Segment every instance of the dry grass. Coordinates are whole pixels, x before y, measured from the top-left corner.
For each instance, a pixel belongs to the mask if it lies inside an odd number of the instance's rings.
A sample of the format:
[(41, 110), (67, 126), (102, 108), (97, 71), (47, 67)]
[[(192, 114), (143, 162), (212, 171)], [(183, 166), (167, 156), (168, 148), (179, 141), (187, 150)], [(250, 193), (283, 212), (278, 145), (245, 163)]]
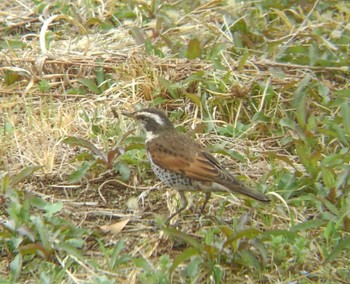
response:
[[(141, 106), (150, 106), (155, 100), (170, 113), (183, 113), (172, 118), (177, 125), (189, 131), (203, 121), (213, 125), (209, 132), (203, 130), (196, 134), (198, 140), (214, 149), (223, 163), (246, 183), (268, 191), (275, 201), (269, 206), (227, 195), (214, 194), (206, 215), (198, 218), (197, 213), (203, 198), (201, 194), (190, 194), (190, 209), (176, 219), (178, 229), (201, 242), (207, 242), (208, 232), (215, 231), (216, 226), (230, 226), (234, 222), (242, 222), (246, 227), (259, 228), (263, 231), (276, 230), (289, 230), (293, 225), (307, 221), (315, 214), (314, 209), (304, 206), (303, 202), (287, 204), (278, 188), (276, 178), (278, 171), (308, 175), (298, 156), (283, 143), (284, 137), (297, 135), (291, 130), (284, 133), (278, 131), (275, 124), (254, 123), (234, 138), (220, 135), (221, 128), (229, 125), (238, 126), (253, 119), (253, 114), (260, 111), (267, 116), (282, 118), (294, 111), (292, 104), (295, 87), (305, 76), (316, 76), (331, 90), (343, 89), (346, 80), (343, 67), (302, 66), (298, 64), (277, 62), (268, 50), (260, 50), (252, 41), (250, 50), (257, 50), (244, 61), (241, 56), (232, 56), (230, 48), (217, 53), (223, 65), (221, 70), (210, 60), (189, 60), (171, 56), (160, 57), (146, 53), (144, 45), (134, 43), (143, 37), (132, 34), (132, 28), (141, 27), (145, 38), (151, 38), (154, 45), (159, 41), (156, 19), (145, 20), (145, 3), (134, 4), (135, 20), (126, 20), (113, 29), (99, 30), (99, 23), (113, 18), (112, 14), (128, 5), (105, 0), (98, 3), (74, 1), (76, 17), (59, 14), (61, 2), (53, 2), (44, 9), (30, 1), (19, 0), (0, 4), (2, 26), (0, 32), (7, 33), (3, 43), (10, 46), (0, 49), (0, 124), (3, 129), (0, 150), (0, 172), (14, 175), (27, 166), (41, 165), (42, 169), (36, 172), (18, 188), (29, 196), (38, 196), (50, 202), (63, 202), (63, 209), (59, 215), (94, 234), (86, 235), (83, 253), (87, 261), (68, 256), (66, 260), (56, 253), (56, 265), (63, 267), (69, 258), (74, 259), (79, 267), (66, 271), (65, 283), (93, 283), (99, 274), (118, 282), (140, 283), (141, 268), (126, 264), (116, 272), (107, 268), (107, 260), (95, 236), (110, 250), (120, 238), (125, 240), (125, 252), (134, 258), (142, 256), (156, 267), (161, 256), (167, 254), (172, 260), (189, 246), (184, 239), (168, 236), (160, 227), (159, 215), (164, 218), (179, 206), (175, 192), (158, 183), (149, 169), (142, 151), (135, 156), (141, 165), (132, 165), (129, 181), (121, 181), (120, 175), (113, 170), (101, 169), (89, 172), (79, 183), (70, 184), (66, 181), (79, 163), (72, 160), (81, 149), (61, 142), (67, 135), (84, 138), (105, 151), (120, 143), (122, 148), (127, 148), (121, 136), (135, 126), (119, 112)], [(227, 44), (233, 41), (232, 34), (222, 28), (231, 25), (225, 21), (224, 13), (242, 15), (244, 3), (212, 1), (197, 6), (187, 13), (169, 8), (167, 18), (172, 21), (163, 36), (185, 42), (199, 33), (206, 48), (210, 49), (217, 44)], [(341, 276), (321, 265), (317, 240), (322, 234), (314, 229), (300, 234), (307, 239), (315, 235), (302, 264), (281, 265), (276, 264), (272, 255), (268, 256), (269, 262), (258, 277), (248, 268), (234, 267), (229, 263), (223, 264), (224, 282), (263, 283), (284, 283), (290, 281), (301, 283), (330, 283), (334, 281), (343, 281)], [(315, 24), (326, 26), (327, 21), (307, 23), (285, 35), (276, 30), (276, 42), (288, 43), (313, 29)], [(119, 235), (113, 236), (101, 232), (100, 226), (117, 222), (126, 217), (132, 218)], [(207, 80), (224, 87), (216, 91), (201, 83), (183, 83), (186, 78), (203, 70)], [(95, 79), (99, 73), (104, 75), (105, 88), (99, 88), (99, 95), (80, 79)], [(195, 283), (214, 283), (213, 275), (202, 269), (198, 274)], [(8, 273), (8, 265), (12, 260), (3, 250), (0, 263), (2, 278)], [(164, 78), (174, 85), (179, 81), (178, 97), (173, 97), (160, 78)], [(188, 93), (201, 97), (201, 93), (208, 93), (207, 106), (198, 104)], [(314, 9), (306, 5), (293, 11), (303, 18)], [(174, 283), (180, 283), (183, 276), (178, 268), (169, 279)], [(31, 273), (23, 273), (20, 281), (32, 283)], [(229, 150), (234, 150), (245, 162), (234, 160)], [(224, 73), (229, 72), (234, 84), (224, 82)], [(273, 88), (278, 95), (272, 101), (269, 97), (269, 88)], [(162, 52), (170, 56), (173, 51), (163, 43)], [(4, 80), (10, 74), (14, 74), (15, 81), (10, 84)], [(209, 119), (205, 112), (209, 105), (212, 113)], [(138, 202), (136, 206), (129, 206), (134, 197)], [(99, 263), (98, 267), (106, 267), (103, 271), (90, 263)], [(338, 76), (331, 76), (328, 72), (340, 72)], [(254, 91), (258, 84), (266, 89)], [(79, 88), (86, 93), (72, 93)], [(1, 219), (6, 221), (7, 215), (2, 212)], [(303, 270), (314, 277), (304, 277)], [(97, 6), (89, 9), (87, 3)], [(130, 137), (139, 135), (136, 130)], [(343, 259), (336, 263), (340, 268)], [(244, 44), (249, 46), (249, 37)]]

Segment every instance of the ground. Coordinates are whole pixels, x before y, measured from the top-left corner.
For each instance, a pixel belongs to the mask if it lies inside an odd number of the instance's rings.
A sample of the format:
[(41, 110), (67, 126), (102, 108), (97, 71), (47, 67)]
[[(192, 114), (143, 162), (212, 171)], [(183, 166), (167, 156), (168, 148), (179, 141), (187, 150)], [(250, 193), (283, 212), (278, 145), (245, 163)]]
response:
[[(0, 278), (3, 283), (310, 283), (348, 283), (348, 250), (350, 246), (349, 195), (350, 127), (349, 80), (350, 4), (345, 1), (258, 1), (33, 1), (19, 0), (0, 4), (0, 105), (0, 137), (1, 225)], [(243, 183), (268, 195), (272, 202), (265, 204), (237, 195), (214, 192), (204, 214), (198, 215), (204, 194), (188, 192), (189, 207), (168, 226), (163, 221), (181, 205), (176, 192), (160, 183), (151, 171), (145, 155), (143, 134), (139, 126), (121, 113), (152, 105), (165, 110), (179, 131), (188, 133), (217, 157), (219, 161)]]

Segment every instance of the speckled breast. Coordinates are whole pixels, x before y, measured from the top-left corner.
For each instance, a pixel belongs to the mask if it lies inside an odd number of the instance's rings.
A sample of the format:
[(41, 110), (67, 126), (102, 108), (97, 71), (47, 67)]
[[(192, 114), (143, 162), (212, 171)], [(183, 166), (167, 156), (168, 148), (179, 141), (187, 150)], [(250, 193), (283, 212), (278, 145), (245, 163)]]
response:
[(160, 167), (154, 163), (153, 163), (151, 159), (149, 159), (151, 164), (152, 169), (159, 179), (167, 185), (176, 189), (189, 190), (193, 189), (193, 183), (191, 179), (184, 176), (180, 174), (176, 173), (173, 172)]

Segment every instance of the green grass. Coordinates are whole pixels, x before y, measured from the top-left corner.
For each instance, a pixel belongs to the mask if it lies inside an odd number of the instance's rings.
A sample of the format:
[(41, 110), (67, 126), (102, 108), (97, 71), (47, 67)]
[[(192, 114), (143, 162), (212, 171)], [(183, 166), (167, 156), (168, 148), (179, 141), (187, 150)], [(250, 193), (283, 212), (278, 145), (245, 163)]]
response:
[[(350, 63), (350, 4), (345, 1), (263, 1), (99, 1), (25, 1), (1, 4), (0, 32), (4, 35), (0, 40), (0, 202), (1, 209), (0, 242), (0, 282), (5, 283), (247, 283), (348, 283), (350, 237), (349, 192), (350, 101), (349, 69)], [(210, 149), (227, 168), (246, 184), (268, 194), (272, 201), (269, 205), (229, 194), (214, 194), (204, 216), (197, 216), (204, 197), (201, 193), (188, 194), (190, 206), (170, 227), (164, 226), (164, 220), (180, 206), (176, 192), (166, 188), (154, 177), (145, 155), (142, 132), (121, 112), (148, 106), (156, 106), (165, 110), (179, 131), (187, 132)]]

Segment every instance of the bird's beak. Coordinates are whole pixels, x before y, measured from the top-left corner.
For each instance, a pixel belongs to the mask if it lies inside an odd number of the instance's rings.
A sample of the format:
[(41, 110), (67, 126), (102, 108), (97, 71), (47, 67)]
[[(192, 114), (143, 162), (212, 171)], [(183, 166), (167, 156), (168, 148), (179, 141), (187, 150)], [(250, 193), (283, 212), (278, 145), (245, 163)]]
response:
[(134, 118), (135, 114), (135, 112), (130, 112), (124, 111), (126, 112), (122, 112), (122, 115), (129, 117)]

